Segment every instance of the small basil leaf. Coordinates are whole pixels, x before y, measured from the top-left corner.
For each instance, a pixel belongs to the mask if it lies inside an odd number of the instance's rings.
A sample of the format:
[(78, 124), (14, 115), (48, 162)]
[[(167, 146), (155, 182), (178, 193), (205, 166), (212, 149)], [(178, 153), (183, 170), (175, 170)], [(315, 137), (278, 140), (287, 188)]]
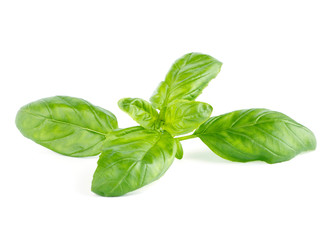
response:
[(155, 108), (160, 110), (164, 107), (165, 103), (166, 97), (168, 93), (169, 86), (168, 85), (165, 81), (161, 81), (157, 88), (150, 99), (150, 101)]
[(181, 143), (178, 139), (175, 139), (177, 149), (175, 157), (180, 160), (181, 159), (183, 158), (183, 149)]
[(16, 118), (16, 126), (24, 136), (47, 148), (61, 154), (76, 157), (94, 156), (100, 153), (101, 146), (109, 133), (118, 126), (116, 118), (112, 113), (102, 108), (93, 105), (82, 99), (64, 96), (57, 96), (46, 98), (33, 102), (22, 107), (18, 112)]
[(119, 100), (118, 105), (120, 109), (127, 113), (138, 123), (145, 128), (151, 129), (155, 129), (156, 124), (158, 119), (158, 113), (156, 109), (148, 102), (142, 99), (138, 98), (126, 98)]
[(105, 148), (100, 156), (98, 163), (98, 166), (94, 174), (92, 185), (92, 191), (102, 196), (120, 196), (146, 185), (160, 178), (170, 166), (174, 159), (176, 151), (176, 147), (174, 139), (166, 132), (161, 132), (143, 129), (132, 131), (127, 134), (115, 139)]
[(217, 60), (211, 56), (199, 53), (189, 53), (180, 58), (174, 63), (169, 71), (166, 76), (165, 81), (160, 83), (157, 90), (153, 94), (150, 100), (153, 105), (160, 110), (168, 104), (173, 101), (179, 99), (191, 100), (195, 100), (197, 97), (213, 78), (215, 78), (221, 69), (222, 63)]
[(165, 114), (165, 122), (163, 128), (174, 136), (188, 133), (192, 131), (209, 118), (212, 112), (212, 108), (209, 104), (201, 102), (190, 101), (184, 100), (178, 100), (171, 103), (167, 108)]
[(289, 160), (301, 152), (312, 150), (316, 149), (316, 140), (314, 134), (307, 128), (291, 119), (291, 118), (279, 112), (272, 111), (265, 109), (250, 109), (248, 110), (241, 110), (210, 118), (197, 129), (194, 134), (200, 138), (212, 151), (223, 158), (234, 161), (245, 162), (259, 160), (269, 163), (276, 163)]

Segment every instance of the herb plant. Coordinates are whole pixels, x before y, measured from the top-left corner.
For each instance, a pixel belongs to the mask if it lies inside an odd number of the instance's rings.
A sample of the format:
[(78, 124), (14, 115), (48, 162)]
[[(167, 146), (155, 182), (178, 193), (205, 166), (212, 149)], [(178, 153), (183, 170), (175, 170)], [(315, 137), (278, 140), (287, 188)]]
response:
[[(178, 59), (173, 65), (150, 99), (150, 102), (139, 98), (123, 98), (118, 103), (119, 107), (141, 125), (124, 129), (118, 128), (117, 119), (112, 113), (100, 107), (95, 106), (82, 99), (64, 96), (58, 96), (42, 99), (23, 106), (18, 112), (16, 118), (16, 125), (23, 135), (41, 145), (61, 154), (74, 157), (81, 157), (92, 156), (100, 154), (97, 168), (94, 174), (92, 184), (92, 191), (102, 196), (119, 196), (140, 188), (160, 178), (167, 170), (173, 162), (175, 157), (179, 159), (183, 158), (183, 149), (180, 141), (198, 137), (215, 153), (221, 157), (232, 161), (245, 162), (258, 160), (270, 163), (277, 163), (289, 160), (302, 152), (316, 149), (316, 140), (314, 135), (310, 130), (284, 114), (266, 109), (251, 109), (235, 111), (211, 118), (212, 108), (208, 103), (194, 101), (211, 80), (215, 78), (221, 69), (222, 63), (208, 55), (197, 53), (189, 53)], [(176, 137), (194, 131), (192, 135)]]

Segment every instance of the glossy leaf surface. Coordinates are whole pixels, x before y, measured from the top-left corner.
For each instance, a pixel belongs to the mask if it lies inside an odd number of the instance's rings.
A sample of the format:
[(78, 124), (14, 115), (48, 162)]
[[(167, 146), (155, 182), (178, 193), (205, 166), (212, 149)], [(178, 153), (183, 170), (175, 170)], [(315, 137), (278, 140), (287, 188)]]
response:
[(154, 93), (150, 100), (153, 105), (158, 109), (162, 110), (161, 109), (170, 103), (175, 100), (181, 99), (190, 100), (195, 100), (197, 96), (201, 94), (202, 90), (206, 87), (211, 80), (216, 77), (220, 70), (222, 65), (223, 64), (211, 56), (199, 53), (189, 53), (178, 59), (174, 63), (169, 71), (166, 76), (165, 81), (161, 82), (157, 89)]
[(174, 136), (188, 133), (192, 131), (209, 118), (212, 112), (212, 108), (209, 104), (201, 102), (182, 100), (178, 100), (171, 103), (167, 108), (165, 114), (165, 122), (163, 128)]
[(161, 132), (143, 129), (132, 128), (127, 133), (106, 143), (98, 162), (98, 166), (94, 174), (92, 185), (92, 191), (102, 196), (120, 196), (146, 185), (160, 178), (167, 170), (172, 163), (174, 159), (176, 151), (176, 147), (175, 140), (166, 132)]
[(245, 162), (259, 160), (269, 163), (276, 163), (288, 160), (302, 152), (316, 149), (316, 140), (314, 134), (307, 128), (293, 120), (289, 117), (281, 113), (264, 109), (249, 109), (236, 111), (219, 116), (211, 118), (200, 126), (195, 132), (194, 135), (198, 136), (212, 151), (223, 158), (234, 161)]
[(128, 135), (126, 134), (130, 134), (131, 138), (133, 135), (133, 133), (137, 132), (137, 133), (143, 130), (145, 130), (146, 129), (140, 126), (132, 126), (134, 127), (130, 127), (121, 129), (120, 128), (114, 129), (113, 130), (107, 137), (107, 138), (104, 142), (102, 148), (103, 149), (107, 148), (107, 146), (111, 146), (112, 143), (110, 142), (114, 139), (118, 138)]
[(138, 123), (142, 126), (149, 129), (155, 129), (158, 118), (158, 113), (156, 109), (148, 102), (142, 99), (138, 98), (126, 98), (119, 100), (118, 104), (121, 110), (122, 110), (127, 113)]
[(58, 153), (70, 156), (79, 157), (91, 156), (99, 154), (102, 144), (106, 137), (112, 130), (118, 127), (116, 117), (110, 112), (102, 108), (93, 105), (82, 99), (64, 96), (56, 96), (54, 97), (46, 98), (33, 102), (22, 107), (18, 112), (16, 118), (16, 125), (23, 135), (39, 144), (52, 150)]

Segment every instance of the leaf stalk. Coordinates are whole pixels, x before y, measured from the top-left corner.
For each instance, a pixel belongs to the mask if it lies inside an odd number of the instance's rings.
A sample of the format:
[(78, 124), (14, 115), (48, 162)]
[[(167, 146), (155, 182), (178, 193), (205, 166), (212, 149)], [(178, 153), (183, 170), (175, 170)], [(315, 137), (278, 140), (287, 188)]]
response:
[(189, 139), (195, 138), (198, 136), (194, 135), (186, 135), (188, 136), (177, 137), (176, 139), (180, 141), (186, 140)]

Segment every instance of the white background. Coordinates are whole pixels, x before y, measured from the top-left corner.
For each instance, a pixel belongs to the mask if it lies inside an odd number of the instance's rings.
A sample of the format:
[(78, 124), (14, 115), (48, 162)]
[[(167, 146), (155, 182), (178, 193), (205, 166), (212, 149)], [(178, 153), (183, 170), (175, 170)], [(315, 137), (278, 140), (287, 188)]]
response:
[[(0, 74), (1, 134), (0, 199), (1, 239), (197, 239), (254, 240), (329, 239), (329, 198), (328, 115), (329, 18), (327, 0), (290, 0), (168, 1), (45, 1), (27, 1), (3, 0), (0, 4)], [(261, 162), (235, 163), (216, 157), (198, 138), (183, 143), (185, 153), (183, 161), (176, 160), (164, 177), (147, 187), (122, 197), (112, 198), (99, 197), (89, 190), (98, 157), (80, 159), (67, 157), (56, 154), (23, 137), (15, 127), (15, 114), (21, 106), (44, 97), (63, 95), (79, 97), (110, 110), (117, 116), (120, 127), (134, 126), (134, 122), (117, 107), (117, 101), (124, 97), (139, 97), (148, 99), (175, 60), (184, 54), (193, 51), (206, 53), (223, 62), (222, 72), (208, 86), (198, 100), (210, 103), (214, 107), (213, 116), (244, 108), (263, 107), (282, 112), (308, 127), (315, 133), (318, 143), (317, 150), (299, 156), (288, 162), (271, 165)]]

